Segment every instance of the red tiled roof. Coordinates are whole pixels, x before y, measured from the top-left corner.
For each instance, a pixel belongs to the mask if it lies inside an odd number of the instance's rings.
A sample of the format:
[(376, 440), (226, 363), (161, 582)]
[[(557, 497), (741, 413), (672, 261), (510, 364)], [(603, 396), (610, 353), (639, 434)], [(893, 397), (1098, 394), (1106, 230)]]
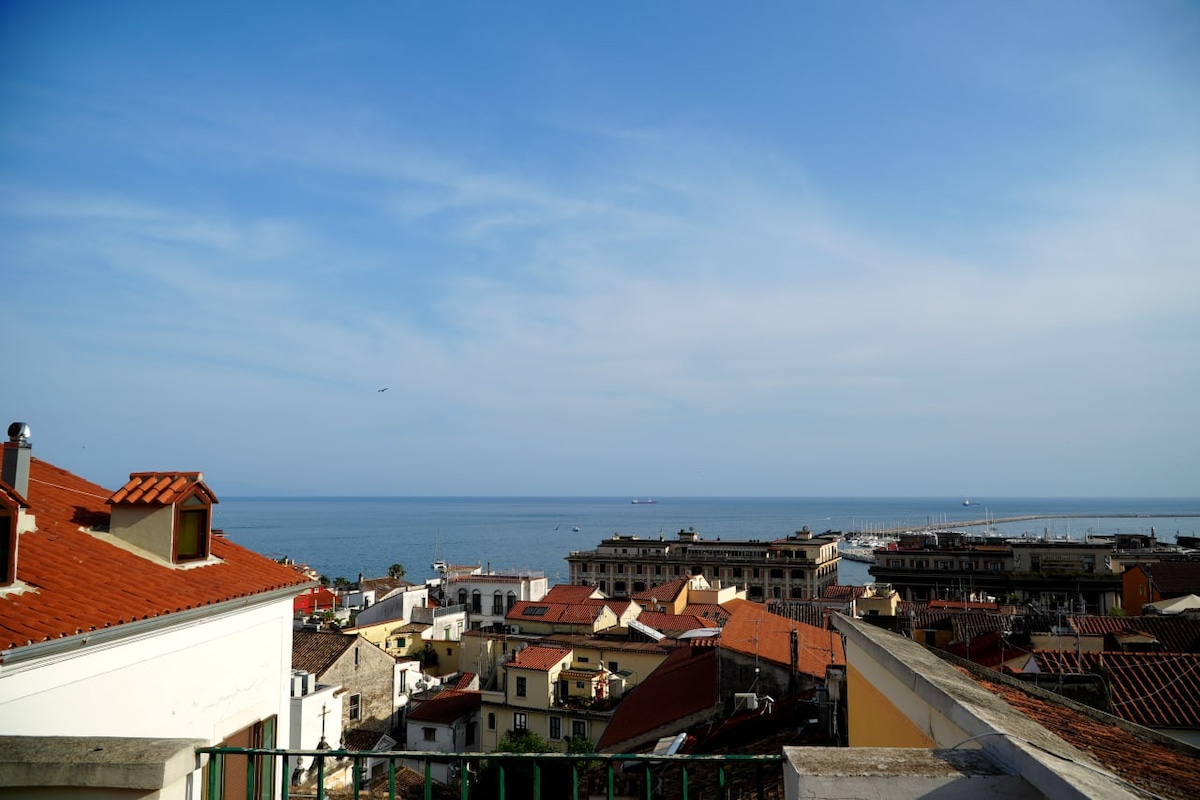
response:
[(202, 493), (210, 504), (219, 502), (204, 483), (202, 473), (198, 472), (141, 472), (130, 474), (130, 480), (109, 498), (109, 503), (115, 504), (169, 505), (177, 502), (195, 493)]
[(548, 671), (563, 660), (571, 655), (571, 651), (566, 649), (534, 645), (520, 650), (513, 659), (505, 664), (505, 668), (516, 668), (540, 671)]
[(1113, 715), (1147, 727), (1200, 729), (1200, 654), (1151, 652), (1103, 652), (1037, 651), (1035, 655), (1039, 668), (1050, 673), (1091, 673), (1105, 677), (1111, 697)]
[(476, 673), (468, 672), (463, 672), (456, 681), (453, 686), (447, 687), (452, 690), (468, 691), (471, 684), (475, 681)]
[(508, 622), (519, 624), (523, 622), (538, 622), (572, 624), (593, 624), (608, 604), (604, 602), (595, 605), (589, 604), (575, 604), (549, 603), (542, 601), (517, 601), (504, 617)]
[(1151, 635), (1159, 641), (1161, 649), (1174, 652), (1200, 652), (1200, 619), (1193, 619), (1152, 615), (1148, 616), (1114, 617), (1102, 616), (1068, 616), (1068, 624), (1078, 633), (1088, 635), (1103, 634), (1107, 636), (1125, 629), (1132, 629)]
[(108, 490), (34, 457), (31, 461), (28, 500), (38, 530), (21, 534), (16, 577), (34, 590), (0, 596), (0, 650), (57, 639), (291, 587), (299, 589), (312, 583), (305, 576), (218, 535), (211, 538), (211, 554), (218, 562), (182, 571), (147, 559), (89, 533), (84, 529), (109, 524)]
[(825, 587), (822, 597), (832, 599), (839, 599), (858, 598), (864, 596), (867, 586), (845, 586), (834, 584)]
[(685, 606), (683, 614), (698, 616), (715, 622), (719, 625), (723, 625), (724, 621), (730, 616), (730, 612), (725, 608), (718, 604), (700, 604), (690, 603)]
[(622, 749), (621, 745), (669, 724), (710, 709), (718, 703), (717, 688), (717, 664), (716, 651), (710, 648), (680, 647), (673, 650), (668, 657), (619, 703), (608, 725), (596, 746), (597, 752), (609, 752)]
[(760, 604), (745, 600), (733, 600), (725, 605), (733, 614), (725, 623), (720, 639), (720, 647), (750, 655), (790, 667), (790, 631), (795, 630), (799, 633), (798, 667), (801, 672), (821, 679), (825, 679), (826, 667), (832, 664), (845, 665), (845, 658), (841, 636), (831, 631), (788, 619), (769, 612)]
[(690, 584), (690, 578), (680, 577), (651, 587), (645, 591), (636, 593), (632, 598), (645, 605), (652, 599), (656, 599), (662, 603), (672, 603)]
[(679, 615), (661, 612), (644, 611), (638, 616), (637, 621), (663, 633), (680, 632), (703, 628), (717, 628), (721, 626), (715, 622), (698, 616), (687, 614)]
[(1200, 561), (1165, 561), (1134, 565), (1149, 575), (1155, 589), (1164, 596), (1200, 594)]
[(548, 603), (563, 603), (567, 604), (580, 603), (592, 597), (598, 592), (594, 587), (583, 585), (557, 584), (551, 587), (542, 600)]
[(407, 714), (408, 721), (416, 721), (449, 724), (478, 710), (481, 706), (481, 693), (477, 691), (444, 690), (429, 700), (421, 704)]
[(357, 635), (334, 632), (310, 631), (298, 630), (293, 632), (291, 664), (292, 669), (307, 671), (319, 677), (335, 663), (357, 640)]
[(1063, 703), (1043, 699), (1024, 689), (1006, 682), (992, 681), (968, 671), (971, 677), (1015, 708), (1073, 746), (1089, 753), (1112, 772), (1140, 789), (1165, 800), (1194, 800), (1200, 796), (1200, 760), (1183, 754), (1181, 748), (1150, 740), (1120, 727), (1116, 722), (1105, 722), (1102, 717), (1085, 714)]

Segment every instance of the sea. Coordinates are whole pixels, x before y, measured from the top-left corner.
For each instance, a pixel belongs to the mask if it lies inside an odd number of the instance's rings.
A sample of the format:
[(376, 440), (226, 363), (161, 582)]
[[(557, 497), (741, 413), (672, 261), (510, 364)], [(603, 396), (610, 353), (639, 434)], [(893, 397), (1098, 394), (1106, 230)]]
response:
[[(271, 558), (290, 558), (332, 578), (385, 577), (391, 564), (402, 564), (406, 579), (418, 583), (435, 576), (434, 561), (501, 571), (541, 572), (552, 584), (569, 582), (566, 558), (572, 551), (592, 550), (604, 539), (618, 533), (651, 539), (676, 538), (680, 530), (694, 530), (703, 539), (777, 539), (806, 527), (812, 531), (869, 532), (892, 528), (936, 526), (973, 532), (1076, 540), (1092, 534), (1155, 532), (1161, 541), (1173, 544), (1176, 536), (1200, 534), (1200, 498), (670, 498), (560, 497), (223, 497), (215, 508), (213, 524), (231, 540)], [(842, 559), (838, 582), (846, 586), (871, 583), (867, 564)], [(1045, 515), (1049, 518), (1004, 523), (996, 519)], [(985, 522), (979, 526), (961, 527), (965, 522)]]

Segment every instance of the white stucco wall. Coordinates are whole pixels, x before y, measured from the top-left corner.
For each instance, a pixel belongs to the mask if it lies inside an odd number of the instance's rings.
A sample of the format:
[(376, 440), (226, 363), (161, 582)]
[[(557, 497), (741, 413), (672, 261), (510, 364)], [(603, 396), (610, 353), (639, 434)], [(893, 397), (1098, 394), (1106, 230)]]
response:
[[(167, 616), (116, 631), (122, 635), (105, 641), (105, 635), (78, 636), (59, 642), (37, 658), (10, 657), (0, 668), (0, 734), (27, 736), (72, 736), (143, 737), (153, 739), (196, 739), (211, 745), (260, 720), (276, 716), (278, 741), (283, 745), (290, 727), (289, 711), (292, 602), (290, 595), (253, 605), (226, 604), (204, 616), (189, 618), (185, 611), (170, 625)], [(202, 773), (198, 770), (160, 796), (167, 798), (199, 797)]]
[(93, 735), (203, 739), (214, 743), (258, 720), (277, 715), (281, 732), (288, 730), (288, 707), (291, 649), (291, 599), (283, 598), (267, 604), (239, 608), (188, 624), (133, 635), (103, 644), (91, 644), (81, 635), (77, 649), (34, 660), (5, 664), (0, 670), (0, 733), (23, 735)]

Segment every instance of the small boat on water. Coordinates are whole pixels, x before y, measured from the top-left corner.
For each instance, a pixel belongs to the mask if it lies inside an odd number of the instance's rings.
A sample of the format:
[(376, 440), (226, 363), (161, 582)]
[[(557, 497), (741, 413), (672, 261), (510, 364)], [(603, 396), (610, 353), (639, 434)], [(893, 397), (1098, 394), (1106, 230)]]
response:
[(571, 527), (573, 532), (578, 532), (580, 531), (580, 527), (576, 525), (576, 526)]
[(636, 498), (631, 500), (631, 504), (655, 504), (657, 501), (653, 499), (638, 499)]

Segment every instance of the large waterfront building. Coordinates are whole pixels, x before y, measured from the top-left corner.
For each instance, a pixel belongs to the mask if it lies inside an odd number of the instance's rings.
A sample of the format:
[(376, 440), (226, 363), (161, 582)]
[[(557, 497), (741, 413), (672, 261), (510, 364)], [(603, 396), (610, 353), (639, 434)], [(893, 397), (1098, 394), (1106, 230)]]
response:
[(1124, 534), (1080, 540), (1022, 539), (999, 539), (992, 537), (975, 537), (951, 530), (902, 536), (897, 544), (874, 550), (875, 563), (868, 571), (878, 582), (892, 585), (904, 600), (969, 600), (990, 597), (1012, 602), (1030, 602), (1080, 613), (1104, 614), (1122, 605), (1122, 570), (1132, 564), (1182, 557), (1175, 549), (1163, 550), (1150, 535)]
[(704, 540), (694, 529), (680, 530), (676, 538), (644, 539), (636, 535), (616, 535), (602, 541), (595, 550), (573, 551), (568, 557), (571, 583), (592, 586), (612, 597), (627, 597), (680, 577), (702, 575), (713, 585), (745, 586), (749, 599), (759, 601), (820, 597), (827, 586), (836, 583), (839, 557), (836, 536), (814, 535), (805, 528), (785, 538), (770, 540)]

